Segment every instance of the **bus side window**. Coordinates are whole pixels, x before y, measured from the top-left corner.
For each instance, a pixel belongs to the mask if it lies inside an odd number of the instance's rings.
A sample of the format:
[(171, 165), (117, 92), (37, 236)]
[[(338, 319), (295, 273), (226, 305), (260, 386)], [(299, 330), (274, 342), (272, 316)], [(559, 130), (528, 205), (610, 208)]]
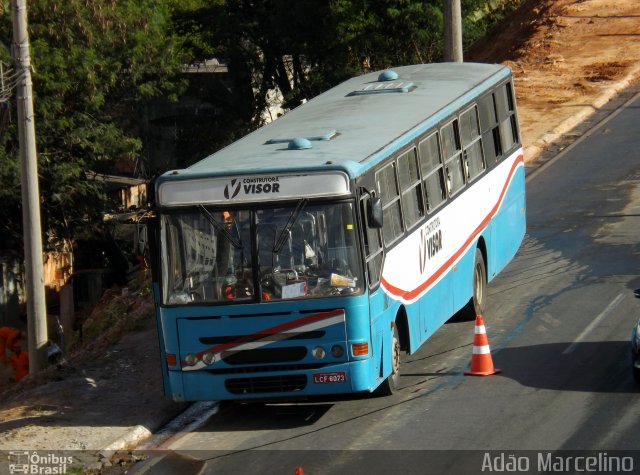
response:
[(422, 190), (422, 186), (420, 180), (416, 148), (412, 149), (398, 157), (398, 163), (399, 179), (402, 196), (402, 205), (404, 213), (405, 227), (408, 229), (412, 228), (424, 215), (424, 207)]
[(471, 181), (484, 171), (485, 166), (478, 122), (477, 108), (475, 105), (463, 113), (460, 117), (462, 146), (464, 151), (464, 163), (468, 181)]
[(498, 161), (502, 155), (502, 148), (498, 124), (495, 99), (494, 95), (490, 93), (482, 98), (478, 101), (480, 120), (480, 130), (482, 137), (484, 154), (487, 164), (492, 164)]
[(514, 93), (514, 90), (511, 82), (505, 84), (507, 96), (507, 100), (512, 136), (514, 143), (518, 143), (520, 142), (516, 109)]
[(383, 236), (385, 244), (388, 245), (394, 242), (402, 236), (404, 230), (403, 226), (400, 199), (396, 176), (396, 168), (395, 163), (391, 163), (386, 166), (376, 173), (376, 182), (382, 202), (383, 210)]
[(444, 172), (439, 147), (438, 134), (436, 131), (419, 144), (419, 149), (420, 163), (426, 196), (427, 207), (427, 211), (431, 212), (443, 203), (446, 199), (446, 192), (444, 180)]
[(463, 168), (458, 119), (456, 119), (444, 126), (441, 130), (442, 150), (445, 161), (445, 172), (447, 187), (450, 195), (452, 196), (461, 190), (465, 184), (465, 174)]
[(361, 210), (364, 245), (367, 270), (369, 278), (369, 286), (374, 287), (379, 283), (382, 271), (383, 253), (383, 249), (379, 229), (373, 228), (369, 226), (367, 216), (367, 203), (372, 197), (367, 194), (361, 200)]
[(509, 82), (500, 86), (495, 92), (496, 106), (499, 124), (500, 136), (503, 147), (503, 152), (510, 151), (519, 141), (516, 123), (515, 104), (511, 83)]

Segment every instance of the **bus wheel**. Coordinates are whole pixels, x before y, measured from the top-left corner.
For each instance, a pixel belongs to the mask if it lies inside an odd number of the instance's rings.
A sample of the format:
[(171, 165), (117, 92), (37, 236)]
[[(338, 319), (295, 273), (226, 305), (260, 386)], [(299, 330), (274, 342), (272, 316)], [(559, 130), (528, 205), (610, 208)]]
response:
[(401, 347), (396, 323), (395, 325), (394, 323), (392, 336), (391, 373), (384, 382), (380, 385), (376, 391), (377, 394), (381, 396), (388, 396), (393, 394), (399, 389), (400, 379), (401, 349)]
[(473, 270), (473, 295), (468, 305), (467, 315), (469, 319), (475, 319), (477, 315), (483, 314), (485, 309), (485, 292), (487, 284), (486, 267), (482, 253), (479, 248), (475, 250), (475, 258)]

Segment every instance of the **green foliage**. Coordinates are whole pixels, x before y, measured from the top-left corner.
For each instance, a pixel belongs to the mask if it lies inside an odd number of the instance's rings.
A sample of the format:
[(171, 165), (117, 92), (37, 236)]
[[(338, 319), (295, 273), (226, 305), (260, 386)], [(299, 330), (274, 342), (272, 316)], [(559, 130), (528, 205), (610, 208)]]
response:
[[(191, 0), (177, 16), (180, 31), (187, 36), (192, 55), (216, 55), (229, 66), (230, 94), (223, 101), (234, 106), (228, 113), (232, 123), (250, 122), (251, 128), (260, 125), (262, 113), (268, 105), (269, 92), (277, 88), (284, 94), (285, 107), (295, 107), (304, 98), (310, 98), (349, 77), (370, 70), (376, 70), (399, 65), (440, 61), (443, 56), (443, 33), (444, 27), (443, 0), (308, 0), (267, 0), (260, 2), (249, 0), (219, 0), (214, 2)], [(494, 13), (503, 11), (502, 4), (517, 5), (522, 0), (463, 0), (464, 36), (467, 45), (481, 37), (500, 17)]]
[[(28, 6), (35, 105), (35, 116), (44, 227), (51, 239), (72, 239), (78, 232), (98, 223), (107, 203), (103, 188), (86, 176), (88, 170), (112, 174), (116, 164), (133, 163), (145, 154), (146, 144), (140, 111), (154, 99), (176, 100), (185, 91), (216, 111), (208, 117), (185, 113), (175, 144), (178, 166), (188, 165), (259, 126), (274, 89), (283, 92), (285, 108), (291, 108), (347, 78), (360, 73), (398, 65), (439, 61), (443, 54), (443, 0), (168, 0), (29, 0)], [(0, 109), (0, 202), (0, 249), (21, 249), (21, 226), (18, 145), (15, 117), (8, 122), (9, 110)], [(483, 36), (510, 9), (515, 8), (523, 0), (462, 0), (465, 45)], [(229, 67), (224, 78), (187, 77), (180, 73), (181, 65), (216, 57)], [(11, 15), (7, 14), (0, 18), (0, 39), (5, 46), (12, 43)], [(0, 60), (11, 64), (8, 48), (0, 49)]]
[[(147, 102), (160, 96), (176, 99), (184, 87), (184, 79), (178, 74), (184, 58), (179, 37), (175, 34), (171, 20), (171, 0), (67, 0), (60, 2), (34, 0), (29, 2), (29, 30), (31, 45), (32, 73), (43, 226), (51, 241), (73, 238), (77, 230), (100, 222), (105, 203), (103, 188), (86, 177), (86, 171), (113, 173), (114, 163), (134, 163), (143, 148), (137, 111)], [(17, 166), (19, 162), (16, 124), (14, 119), (0, 137), (0, 199), (5, 198), (0, 216), (3, 226), (11, 230), (2, 236), (0, 246), (4, 249), (21, 249), (20, 193), (16, 193), (18, 179)], [(0, 17), (0, 37), (5, 46), (12, 41), (11, 15)], [(7, 52), (3, 51), (0, 59), (10, 63)]]
[(441, 54), (443, 22), (440, 1), (378, 0), (363, 2), (344, 0), (332, 1), (332, 10), (338, 21), (338, 32), (344, 34), (339, 37), (349, 39), (342, 47), (347, 47), (350, 52), (349, 61), (353, 67), (359, 66), (363, 69), (381, 69), (395, 65), (432, 62)]
[(522, 4), (524, 0), (462, 0), (463, 20), (464, 33), (463, 38), (464, 47), (467, 48), (477, 41), (484, 37), (510, 13), (514, 11)]

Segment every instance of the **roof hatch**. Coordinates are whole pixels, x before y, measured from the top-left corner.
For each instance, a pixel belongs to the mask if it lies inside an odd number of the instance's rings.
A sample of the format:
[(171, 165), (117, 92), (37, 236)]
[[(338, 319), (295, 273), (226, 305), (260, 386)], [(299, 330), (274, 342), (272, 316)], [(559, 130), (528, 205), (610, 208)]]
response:
[(382, 93), (407, 93), (413, 91), (415, 88), (413, 82), (400, 80), (398, 74), (392, 70), (387, 70), (380, 73), (377, 81), (368, 83), (358, 90), (352, 91), (349, 95), (377, 94)]

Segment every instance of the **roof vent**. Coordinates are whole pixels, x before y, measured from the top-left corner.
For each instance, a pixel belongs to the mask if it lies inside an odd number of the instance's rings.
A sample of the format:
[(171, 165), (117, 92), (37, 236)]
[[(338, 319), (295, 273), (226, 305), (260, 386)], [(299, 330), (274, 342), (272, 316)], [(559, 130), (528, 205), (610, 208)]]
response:
[(380, 82), (397, 80), (399, 76), (398, 75), (395, 71), (391, 70), (386, 70), (379, 74), (378, 81)]
[(295, 138), (288, 142), (288, 149), (291, 150), (301, 150), (308, 149), (312, 147), (311, 141), (305, 138)]
[[(291, 142), (298, 140), (315, 141), (330, 141), (338, 135), (337, 131), (334, 128), (329, 130), (322, 130), (308, 133), (297, 137), (292, 134), (286, 134), (267, 140), (264, 144), (274, 144), (287, 143), (291, 149)], [(311, 148), (311, 143), (309, 146), (304, 148)]]

